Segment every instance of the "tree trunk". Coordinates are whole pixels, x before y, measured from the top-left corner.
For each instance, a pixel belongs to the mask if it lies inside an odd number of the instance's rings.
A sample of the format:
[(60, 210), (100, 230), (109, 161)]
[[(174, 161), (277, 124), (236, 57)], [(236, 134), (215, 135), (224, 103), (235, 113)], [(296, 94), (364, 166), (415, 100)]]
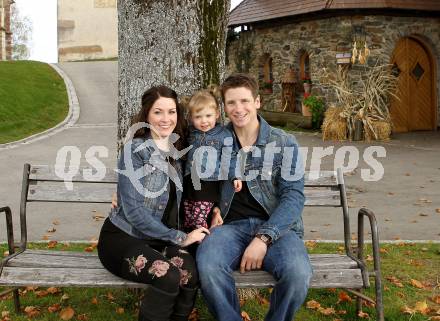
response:
[(193, 92), (212, 83), (218, 84), (223, 78), (224, 72), (225, 51), (226, 35), (230, 4), (230, 0), (118, 0), (119, 48), (119, 92), (118, 115), (118, 142), (119, 146), (129, 127), (131, 118), (140, 108), (140, 99), (143, 92), (151, 86), (164, 84), (172, 88), (180, 95), (189, 95)]

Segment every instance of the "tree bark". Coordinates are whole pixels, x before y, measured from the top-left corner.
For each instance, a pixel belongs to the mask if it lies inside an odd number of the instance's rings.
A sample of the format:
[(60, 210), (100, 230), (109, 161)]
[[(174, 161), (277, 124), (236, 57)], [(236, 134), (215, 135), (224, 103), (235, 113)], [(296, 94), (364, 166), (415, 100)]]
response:
[(174, 89), (180, 95), (189, 95), (193, 92), (212, 83), (218, 84), (223, 79), (224, 71), (226, 36), (230, 4), (230, 0), (118, 0), (119, 73), (118, 132), (119, 147), (130, 125), (131, 117), (140, 109), (140, 99), (143, 92), (152, 86), (159, 85), (166, 85)]

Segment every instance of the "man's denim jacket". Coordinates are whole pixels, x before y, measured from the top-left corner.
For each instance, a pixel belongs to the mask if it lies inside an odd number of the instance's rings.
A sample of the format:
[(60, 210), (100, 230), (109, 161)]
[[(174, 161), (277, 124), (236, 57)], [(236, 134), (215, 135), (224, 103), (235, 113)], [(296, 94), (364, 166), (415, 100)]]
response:
[(179, 209), (182, 193), (182, 166), (180, 160), (175, 161), (175, 166), (170, 166), (164, 156), (155, 145), (153, 139), (135, 138), (124, 145), (118, 163), (118, 177), (117, 196), (118, 208), (112, 209), (109, 216), (112, 223), (131, 236), (142, 239), (158, 239), (171, 242), (175, 244), (181, 244), (186, 238), (186, 234), (181, 231), (169, 228), (161, 222), (169, 197), (169, 179), (174, 180), (176, 187), (176, 201)]
[[(240, 156), (237, 139), (234, 133), (234, 149), (239, 155), (239, 161), (242, 165), (242, 170), (244, 170), (243, 183), (247, 183), (250, 193), (269, 215), (269, 219), (259, 227), (257, 234), (268, 234), (274, 242), (286, 232), (292, 229), (302, 238), (304, 232), (302, 214), (305, 200), (304, 193), (304, 166), (298, 157), (299, 153), (298, 145), (294, 136), (280, 129), (273, 128), (262, 118), (258, 116), (260, 128), (255, 146), (260, 150), (255, 149), (246, 159)], [(220, 208), (223, 216), (227, 216), (234, 194), (234, 189), (231, 182), (223, 182), (222, 187)], [(275, 153), (272, 161), (269, 152)], [(232, 123), (227, 126), (233, 131)]]
[(231, 130), (220, 124), (216, 124), (216, 126), (206, 132), (201, 131), (191, 126), (189, 128), (188, 144), (192, 146), (187, 155), (187, 162), (186, 160), (184, 175), (197, 174), (196, 170), (202, 174), (200, 178), (205, 181), (230, 180), (235, 179), (233, 168), (236, 162), (236, 153), (232, 150), (233, 139)]

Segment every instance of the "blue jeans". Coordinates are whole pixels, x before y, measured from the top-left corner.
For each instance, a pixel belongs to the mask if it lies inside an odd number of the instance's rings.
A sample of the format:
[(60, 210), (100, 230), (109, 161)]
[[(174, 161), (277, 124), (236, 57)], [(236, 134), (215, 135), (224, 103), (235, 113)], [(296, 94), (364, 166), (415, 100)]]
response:
[[(259, 227), (264, 221), (255, 217), (236, 221), (214, 228), (199, 246), (197, 252), (197, 264), (202, 291), (210, 311), (218, 321), (242, 321), (239, 302), (236, 292), (235, 283), (231, 273), (239, 268), (242, 255), (253, 238)], [(300, 308), (306, 297), (310, 279), (312, 275), (312, 270), (308, 255), (303, 242), (294, 231), (290, 230), (269, 247), (263, 262), (263, 270), (272, 274), (277, 281), (276, 285), (271, 295), (271, 302), (269, 311), (264, 320), (268, 321), (291, 321), (296, 311)]]

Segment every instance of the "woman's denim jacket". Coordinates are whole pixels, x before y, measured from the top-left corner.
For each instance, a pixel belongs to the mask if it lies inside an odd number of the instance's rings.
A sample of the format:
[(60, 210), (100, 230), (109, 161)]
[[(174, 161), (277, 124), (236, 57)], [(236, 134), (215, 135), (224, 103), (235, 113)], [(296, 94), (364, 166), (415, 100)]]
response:
[(233, 169), (236, 162), (236, 153), (232, 150), (233, 139), (231, 130), (220, 124), (216, 124), (216, 126), (206, 132), (201, 131), (191, 126), (189, 128), (188, 144), (192, 146), (187, 155), (187, 162), (186, 160), (184, 175), (200, 173), (200, 178), (206, 181), (231, 180), (235, 178)]
[(118, 163), (118, 175), (117, 196), (118, 208), (112, 209), (109, 216), (112, 223), (131, 236), (142, 239), (158, 239), (180, 245), (186, 238), (186, 234), (181, 231), (169, 228), (161, 222), (169, 197), (169, 179), (173, 180), (176, 186), (176, 201), (179, 209), (182, 193), (182, 168), (180, 160), (175, 160), (175, 166), (171, 166), (150, 137), (146, 139), (142, 138), (135, 138), (124, 145)]
[[(234, 149), (238, 154), (239, 161), (242, 165), (242, 169), (245, 175), (242, 177), (243, 183), (247, 183), (250, 193), (269, 215), (269, 219), (259, 227), (257, 234), (268, 234), (274, 242), (287, 231), (292, 229), (302, 238), (304, 231), (302, 219), (302, 213), (305, 200), (304, 193), (304, 169), (299, 152), (298, 145), (294, 136), (280, 129), (271, 127), (264, 119), (258, 116), (260, 128), (257, 140), (254, 146), (256, 147), (247, 158), (241, 157), (235, 134), (234, 135)], [(223, 216), (227, 216), (234, 194), (234, 189), (231, 182), (223, 182), (222, 187), (220, 208)], [(231, 122), (227, 127), (233, 131)], [(269, 155), (273, 154), (273, 161)]]

